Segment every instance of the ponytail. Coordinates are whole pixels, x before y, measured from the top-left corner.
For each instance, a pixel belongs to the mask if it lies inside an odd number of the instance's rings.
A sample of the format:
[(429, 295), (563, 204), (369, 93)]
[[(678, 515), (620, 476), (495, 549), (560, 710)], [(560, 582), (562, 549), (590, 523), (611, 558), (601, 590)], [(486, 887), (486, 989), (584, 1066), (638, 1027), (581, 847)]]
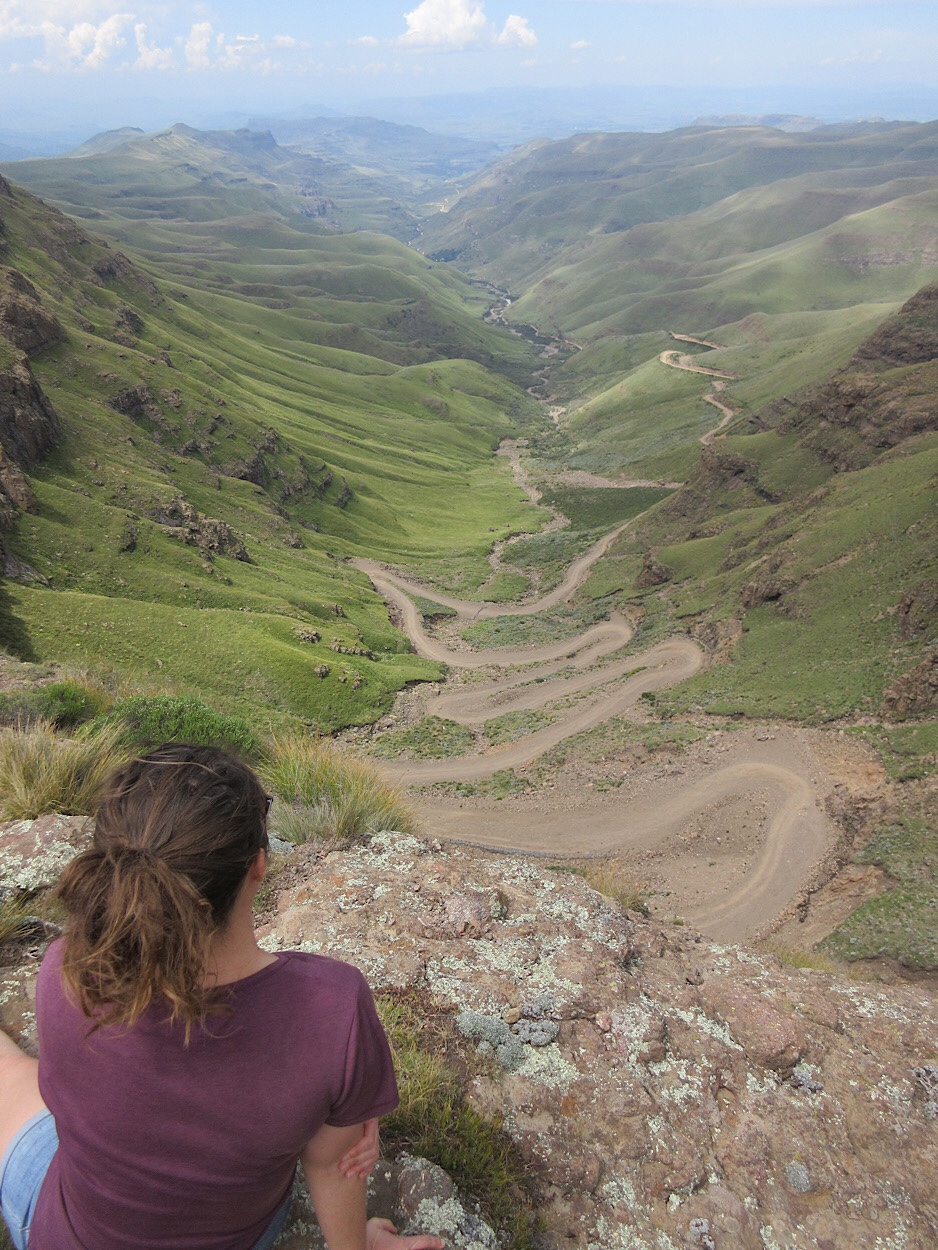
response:
[(192, 1026), (218, 1007), (217, 997), (204, 988), (211, 938), (225, 924), (251, 864), (266, 843), (266, 799), (257, 777), (240, 760), (214, 748), (171, 745), (129, 763), (114, 776), (96, 817), (93, 845), (68, 865), (56, 891), (68, 914), (62, 969), (63, 978), (84, 1014), (93, 1019), (95, 1028), (110, 1024), (133, 1025), (154, 1003), (165, 1009), (169, 1021), (182, 1020), (188, 1041)]

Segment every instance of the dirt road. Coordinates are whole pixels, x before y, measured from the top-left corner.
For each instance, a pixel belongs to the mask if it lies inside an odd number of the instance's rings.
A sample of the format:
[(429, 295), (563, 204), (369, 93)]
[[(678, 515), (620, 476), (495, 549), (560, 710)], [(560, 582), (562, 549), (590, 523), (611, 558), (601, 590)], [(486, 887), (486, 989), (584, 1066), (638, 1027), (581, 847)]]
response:
[[(675, 369), (710, 376), (717, 379), (713, 391), (703, 396), (704, 401), (714, 406), (723, 414), (718, 425), (701, 436), (699, 440), (702, 445), (709, 445), (712, 441), (738, 414), (737, 410), (720, 398), (725, 389), (727, 381), (737, 380), (737, 375), (715, 369), (695, 363), (696, 357), (683, 354), (675, 350), (667, 350), (660, 353), (659, 358), (660, 362)], [(720, 345), (686, 335), (670, 332), (672, 338), (694, 343), (717, 349)]]
[[(720, 940), (743, 940), (768, 923), (806, 886), (835, 835), (822, 807), (829, 784), (805, 742), (793, 731), (768, 735), (734, 734), (732, 746), (691, 750), (686, 766), (659, 777), (654, 768), (617, 778), (615, 792), (594, 793), (588, 782), (548, 793), (508, 799), (419, 799), (415, 804), (426, 828), (437, 835), (488, 848), (557, 857), (616, 854), (656, 887), (664, 906)], [(697, 673), (707, 661), (699, 646), (682, 635), (641, 653), (615, 656), (632, 638), (632, 626), (619, 616), (564, 642), (480, 651), (455, 650), (428, 634), (410, 595), (419, 595), (452, 608), (461, 622), (504, 615), (532, 616), (569, 598), (624, 527), (618, 527), (571, 564), (560, 587), (533, 603), (514, 606), (475, 603), (445, 596), (371, 561), (355, 561), (398, 612), (418, 653), (460, 670), (492, 670), (492, 680), (454, 689), (444, 684), (435, 697), (428, 696), (424, 711), (471, 726), (511, 711), (551, 707), (552, 722), (515, 742), (457, 759), (393, 762), (382, 765), (397, 783), (416, 788), (449, 781), (475, 782), (506, 769), (522, 769), (575, 734), (622, 715), (635, 716), (643, 693), (667, 688)]]

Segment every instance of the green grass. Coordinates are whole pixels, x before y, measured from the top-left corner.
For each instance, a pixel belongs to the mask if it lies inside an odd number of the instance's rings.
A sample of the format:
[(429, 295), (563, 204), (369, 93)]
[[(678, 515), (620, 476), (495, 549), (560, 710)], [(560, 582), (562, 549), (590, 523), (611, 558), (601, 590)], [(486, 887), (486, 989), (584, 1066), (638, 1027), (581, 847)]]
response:
[(37, 721), (46, 721), (57, 729), (71, 728), (88, 721), (105, 712), (112, 702), (111, 696), (98, 683), (66, 679), (0, 693), (0, 725), (21, 726)]
[[(726, 514), (717, 534), (657, 548), (656, 555), (674, 574), (665, 594), (668, 609), (676, 619), (706, 612), (718, 619), (741, 615), (744, 631), (728, 662), (712, 667), (662, 698), (662, 705), (676, 712), (695, 708), (719, 715), (742, 715), (824, 722), (857, 712), (877, 712), (886, 686), (913, 665), (920, 649), (896, 638), (894, 611), (906, 589), (928, 575), (938, 467), (938, 443), (934, 435), (921, 437), (905, 454), (888, 454), (869, 468), (831, 478), (826, 493), (811, 507), (781, 504)], [(787, 587), (779, 602), (741, 612), (744, 588), (771, 555), (777, 567), (772, 575)]]
[[(63, 251), (58, 224), (19, 192), (4, 213), (11, 263), (28, 275), (69, 332), (69, 340), (36, 356), (32, 366), (61, 417), (66, 440), (35, 474), (38, 513), (22, 518), (10, 546), (51, 584), (5, 587), (0, 623), (5, 641), (40, 661), (59, 660), (100, 671), (116, 667), (128, 684), (146, 692), (189, 691), (263, 729), (306, 723), (324, 730), (375, 720), (405, 683), (437, 675), (440, 667), (413, 656), (365, 578), (342, 563), (347, 555), (376, 555), (411, 566), (446, 561), (478, 575), (473, 590), (491, 574), (485, 559), (493, 537), (541, 525), (545, 518), (510, 481), (509, 466), (491, 455), (501, 437), (528, 428), (536, 405), (494, 368), (516, 369), (529, 349), (477, 318), (485, 299), (456, 274), (430, 265), (392, 240), (367, 235), (324, 237), (258, 217), (250, 228), (251, 247), (218, 249), (212, 239), (226, 229), (177, 221), (172, 243), (151, 220), (131, 231), (141, 241), (154, 228), (149, 262), (169, 284), (157, 290), (133, 269), (103, 283), (92, 268), (112, 260), (102, 245), (78, 241)], [(120, 302), (134, 306), (145, 324), (136, 347), (113, 342), (112, 329)], [(115, 396), (137, 385), (147, 387), (147, 403), (129, 414), (114, 410)], [(182, 502), (201, 519), (192, 530), (163, 523)], [(272, 308), (263, 283), (289, 290), (289, 308)], [(247, 559), (211, 547), (215, 523), (227, 527), (228, 545)], [(319, 631), (320, 644), (302, 643), (297, 630)], [(190, 224), (192, 248), (179, 245)]]
[(425, 621), (432, 621), (438, 619), (450, 618), (458, 615), (456, 609), (420, 596), (411, 596), (413, 603)]
[(542, 729), (554, 721), (555, 717), (544, 709), (526, 709), (507, 713), (484, 722), (483, 730), (491, 745), (499, 745), (514, 741)]
[[(570, 758), (591, 762), (602, 760), (621, 752), (628, 757), (637, 750), (640, 755), (658, 751), (669, 754), (679, 754), (690, 744), (705, 736), (707, 731), (677, 720), (665, 720), (639, 725), (622, 718), (614, 718), (590, 729), (575, 734), (541, 757), (537, 764), (539, 774), (560, 767)], [(597, 782), (597, 788), (606, 788)]]
[(370, 744), (369, 753), (376, 757), (386, 759), (404, 758), (423, 759), (439, 759), (455, 757), (468, 753), (473, 749), (475, 740), (472, 731), (454, 721), (429, 715), (416, 725), (407, 729), (383, 733)]
[(530, 1169), (498, 1121), (480, 1113), (466, 1100), (458, 1070), (459, 1041), (449, 1016), (428, 1010), (427, 1002), (412, 996), (387, 992), (377, 996), (378, 1010), (390, 1040), (401, 1097), (400, 1107), (382, 1121), (382, 1138), (392, 1151), (403, 1150), (438, 1164), (452, 1177), (462, 1194), (479, 1203), (483, 1217), (493, 1227), (506, 1250), (533, 1250), (539, 1243), (539, 1225)]
[(448, 782), (434, 783), (426, 788), (429, 793), (462, 797), (490, 797), (499, 801), (512, 796), (529, 792), (532, 788), (532, 782), (516, 773), (514, 769), (497, 770), (490, 776), (474, 782)]
[(663, 489), (637, 487), (627, 488), (551, 487), (541, 489), (541, 500), (543, 504), (554, 507), (569, 519), (574, 530), (597, 530), (604, 532), (638, 515), (672, 492)]
[(532, 616), (500, 617), (481, 620), (468, 626), (461, 632), (461, 636), (477, 648), (488, 649), (509, 646), (527, 646), (574, 637), (590, 626), (606, 618), (614, 605), (608, 601), (599, 600), (587, 602), (571, 608), (561, 606)]
[(220, 747), (250, 757), (257, 757), (261, 748), (260, 741), (247, 722), (240, 718), (221, 715), (192, 696), (164, 696), (137, 696), (119, 701), (108, 714), (99, 718), (94, 727), (114, 726), (130, 750), (146, 750), (165, 742), (177, 742)]
[(938, 968), (938, 927), (934, 924), (938, 902), (938, 832), (931, 822), (906, 818), (881, 827), (857, 858), (860, 863), (879, 865), (897, 883), (882, 894), (860, 906), (821, 944), (821, 948), (835, 958), (851, 961), (887, 956), (912, 969), (931, 970)]
[(521, 598), (529, 589), (529, 579), (521, 573), (509, 570), (501, 569), (478, 588), (477, 596), (489, 602), (498, 603), (509, 603)]
[(938, 724), (931, 722), (925, 724), (915, 725), (864, 727), (852, 727), (848, 732), (862, 737), (874, 746), (882, 759), (891, 781), (906, 781), (924, 778), (933, 775), (938, 764)]

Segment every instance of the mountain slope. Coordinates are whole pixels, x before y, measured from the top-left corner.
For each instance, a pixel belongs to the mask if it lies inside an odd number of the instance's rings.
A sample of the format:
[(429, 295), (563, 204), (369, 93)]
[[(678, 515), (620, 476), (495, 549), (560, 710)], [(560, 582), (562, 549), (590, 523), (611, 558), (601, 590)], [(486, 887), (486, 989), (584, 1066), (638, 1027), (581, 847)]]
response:
[[(228, 287), (167, 286), (30, 195), (4, 184), (1, 206), (0, 324), (4, 377), (30, 374), (54, 412), (55, 433), (41, 463), (28, 462), (30, 498), (7, 539), (6, 642), (37, 657), (115, 669), (130, 682), (188, 689), (264, 724), (296, 715), (326, 728), (372, 718), (400, 685), (437, 669), (409, 652), (366, 580), (337, 559), (347, 553), (450, 564), (483, 581), (491, 537), (541, 520), (492, 453), (499, 440), (530, 418), (533, 405), (513, 385), (466, 356), (519, 362), (524, 345), (476, 319), (481, 300), (455, 274), (434, 275), (423, 259), (390, 240), (364, 235), (320, 243), (314, 300), (317, 312)], [(4, 447), (21, 421), (22, 399), (7, 396)], [(437, 333), (448, 359), (421, 340), (424, 326)]]
[(606, 585), (612, 577), (647, 604), (649, 628), (681, 623), (713, 646), (725, 661), (689, 682), (667, 701), (675, 708), (698, 707), (713, 713), (823, 722), (854, 715), (917, 720), (938, 710), (934, 663), (938, 637), (938, 419), (933, 398), (938, 388), (938, 283), (922, 290), (869, 338), (844, 367), (822, 384), (803, 392), (796, 403), (771, 407), (704, 449), (684, 488), (652, 510), (623, 538), (602, 576)]
[(763, 127), (695, 127), (666, 134), (588, 135), (521, 148), (474, 181), (449, 210), (424, 222), (423, 250), (512, 291), (504, 321), (531, 324), (579, 349), (551, 367), (545, 393), (567, 408), (568, 458), (574, 467), (605, 474), (673, 478), (687, 471), (695, 441), (716, 421), (704, 379), (661, 366), (661, 353), (673, 348), (726, 376), (720, 401), (741, 415), (751, 414), (844, 363), (878, 322), (938, 271), (938, 124), (829, 127), (798, 136)]

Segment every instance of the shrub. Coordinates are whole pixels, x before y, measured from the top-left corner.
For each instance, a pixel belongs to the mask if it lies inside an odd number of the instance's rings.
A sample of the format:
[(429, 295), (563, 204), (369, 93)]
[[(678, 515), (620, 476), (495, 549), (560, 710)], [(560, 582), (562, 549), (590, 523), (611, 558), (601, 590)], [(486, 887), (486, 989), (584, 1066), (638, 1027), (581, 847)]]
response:
[(92, 814), (103, 782), (128, 754), (116, 727), (107, 725), (96, 730), (85, 725), (71, 738), (59, 736), (49, 722), (38, 722), (25, 728), (0, 730), (0, 820), (33, 819), (45, 813)]
[(239, 754), (256, 758), (261, 750), (260, 740), (244, 719), (218, 713), (193, 696), (133, 696), (117, 703), (108, 715), (100, 718), (95, 724), (116, 725), (124, 742), (134, 750), (144, 750), (166, 742), (181, 742), (229, 749)]
[(0, 724), (24, 726), (39, 721), (45, 721), (60, 729), (71, 728), (91, 720), (105, 711), (110, 704), (110, 698), (102, 688), (89, 681), (67, 679), (43, 685), (29, 686), (0, 695)]
[(296, 735), (284, 735), (274, 739), (261, 766), (261, 772), (266, 784), (287, 806), (274, 806), (271, 831), (292, 842), (323, 841), (332, 845), (346, 844), (366, 834), (386, 830), (410, 833), (415, 829), (414, 818), (399, 791), (386, 783), (374, 767), (335, 746), (329, 741)]

